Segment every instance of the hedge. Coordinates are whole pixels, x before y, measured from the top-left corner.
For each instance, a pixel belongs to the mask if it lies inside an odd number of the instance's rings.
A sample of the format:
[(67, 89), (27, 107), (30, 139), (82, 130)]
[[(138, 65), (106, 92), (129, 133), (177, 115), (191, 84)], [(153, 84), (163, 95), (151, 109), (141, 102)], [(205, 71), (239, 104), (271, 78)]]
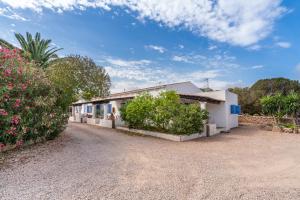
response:
[(130, 128), (142, 129), (151, 130), (174, 134), (183, 135), (185, 134), (188, 135), (201, 132), (203, 129), (204, 121), (208, 119), (208, 112), (205, 110), (201, 110), (199, 104), (181, 104), (179, 96), (177, 95), (175, 91), (169, 91), (163, 92), (158, 96), (154, 97), (147, 93), (142, 94), (136, 97), (132, 100), (123, 105), (121, 109), (121, 117)]

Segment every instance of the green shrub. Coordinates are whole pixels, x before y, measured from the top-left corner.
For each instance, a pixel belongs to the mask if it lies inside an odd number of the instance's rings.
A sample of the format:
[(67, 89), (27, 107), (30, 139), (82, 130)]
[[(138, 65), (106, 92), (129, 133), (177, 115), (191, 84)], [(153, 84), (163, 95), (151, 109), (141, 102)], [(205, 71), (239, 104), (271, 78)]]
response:
[(0, 133), (0, 145), (2, 146), (8, 144), (16, 144), (20, 145), (24, 142), (40, 139), (52, 139), (60, 133), (65, 127), (67, 120), (67, 115), (60, 105), (59, 98), (59, 94), (57, 90), (47, 78), (43, 70), (36, 68), (21, 57), (19, 52), (15, 50), (0, 49)]
[(173, 116), (171, 120), (172, 120), (171, 126), (170, 127), (170, 131), (175, 134), (185, 134), (190, 135), (188, 134), (198, 133), (203, 131), (204, 123), (204, 121), (208, 119), (208, 112), (205, 111), (200, 109), (199, 105), (195, 104), (192, 104), (188, 105), (179, 105), (178, 110), (178, 114)]
[(151, 130), (155, 130), (168, 133), (179, 134), (187, 134), (187, 135), (200, 132), (203, 130), (204, 122), (208, 117), (207, 111), (201, 110), (199, 105), (193, 104), (186, 105), (180, 103), (180, 99), (178, 95), (173, 91), (166, 91), (168, 92), (163, 92), (157, 97), (153, 97), (148, 94), (143, 94), (128, 102), (121, 108), (121, 116), (124, 121), (128, 124), (129, 128), (137, 128)]
[(125, 116), (124, 120), (127, 122), (129, 127), (132, 128), (141, 128), (149, 126), (150, 121), (152, 117), (152, 114), (154, 110), (154, 103), (153, 98), (150, 94), (144, 93), (126, 104), (126, 110), (122, 109), (121, 112), (123, 117)]
[(161, 93), (159, 97), (154, 99), (155, 113), (152, 117), (153, 117), (152, 122), (153, 120), (154, 126), (155, 126), (159, 129), (166, 130), (170, 126), (170, 122), (174, 116), (180, 110), (178, 110), (180, 103), (180, 99), (176, 92), (172, 91), (169, 91)]

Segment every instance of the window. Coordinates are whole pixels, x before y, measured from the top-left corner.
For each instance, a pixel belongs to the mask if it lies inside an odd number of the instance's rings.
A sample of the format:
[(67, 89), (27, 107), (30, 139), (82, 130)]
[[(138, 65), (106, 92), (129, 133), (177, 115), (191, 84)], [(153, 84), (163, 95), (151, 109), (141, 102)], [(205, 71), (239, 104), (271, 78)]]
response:
[(241, 114), (241, 106), (239, 105), (231, 105), (230, 108), (231, 114)]
[(110, 115), (112, 112), (112, 104), (107, 104), (107, 111)]
[(92, 106), (87, 106), (86, 109), (87, 114), (88, 113), (92, 113)]

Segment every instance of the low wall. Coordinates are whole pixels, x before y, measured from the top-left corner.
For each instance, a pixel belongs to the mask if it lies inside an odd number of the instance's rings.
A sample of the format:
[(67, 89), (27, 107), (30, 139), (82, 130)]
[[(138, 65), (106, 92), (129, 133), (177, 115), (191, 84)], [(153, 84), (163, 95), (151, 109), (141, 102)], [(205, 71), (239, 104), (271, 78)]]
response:
[[(239, 115), (239, 124), (249, 124), (266, 125), (270, 125), (274, 124), (274, 119), (272, 117), (266, 116), (260, 116), (244, 115)], [(285, 118), (281, 120), (283, 123), (292, 123), (292, 119), (288, 118)]]
[(197, 133), (189, 135), (176, 135), (163, 133), (151, 131), (135, 129), (131, 129), (123, 127), (117, 127), (117, 129), (130, 132), (137, 133), (143, 135), (155, 137), (164, 139), (173, 141), (180, 142), (196, 139), (201, 137), (205, 137), (205, 134), (203, 133)]

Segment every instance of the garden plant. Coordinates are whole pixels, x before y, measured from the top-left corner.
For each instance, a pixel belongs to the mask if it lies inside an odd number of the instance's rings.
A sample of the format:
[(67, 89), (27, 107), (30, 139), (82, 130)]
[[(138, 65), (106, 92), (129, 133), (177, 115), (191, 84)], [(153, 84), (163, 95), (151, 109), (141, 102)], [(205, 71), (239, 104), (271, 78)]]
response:
[(201, 110), (199, 104), (182, 104), (178, 95), (173, 91), (169, 91), (165, 92), (161, 92), (159, 96), (154, 97), (147, 93), (142, 94), (138, 96), (132, 100), (126, 103), (121, 109), (121, 117), (130, 128), (144, 129), (149, 130), (157, 131), (174, 134), (183, 135), (189, 135), (195, 133), (200, 133), (203, 129), (205, 120), (209, 119), (208, 118), (208, 112), (205, 110)]
[(15, 145), (19, 146), (27, 142), (34, 142), (39, 140), (52, 139), (60, 133), (65, 127), (67, 119), (66, 109), (61, 106), (59, 100), (59, 89), (53, 86), (46, 76), (45, 72), (40, 67), (36, 67), (33, 62), (30, 62), (22, 56), (20, 50), (16, 49), (11, 50), (3, 48), (0, 48), (0, 147), (2, 148), (8, 145)]

